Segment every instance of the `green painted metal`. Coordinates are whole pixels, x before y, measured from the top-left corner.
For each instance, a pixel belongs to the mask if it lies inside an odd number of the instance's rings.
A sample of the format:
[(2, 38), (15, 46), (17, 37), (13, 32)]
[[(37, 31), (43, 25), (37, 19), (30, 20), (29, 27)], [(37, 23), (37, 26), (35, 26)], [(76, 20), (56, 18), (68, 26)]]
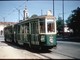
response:
[[(49, 46), (53, 46), (57, 44), (56, 39), (56, 35), (45, 35), (46, 45)], [(50, 42), (50, 37), (52, 37), (53, 42)]]
[[(39, 40), (40, 39), (42, 45), (47, 46), (52, 46), (57, 45), (56, 36), (56, 34), (51, 35), (47, 35), (45, 34), (43, 35), (38, 35), (40, 36)], [(52, 40), (52, 42), (50, 42), (50, 41), (50, 36)], [(41, 39), (42, 39), (42, 40), (41, 41)]]

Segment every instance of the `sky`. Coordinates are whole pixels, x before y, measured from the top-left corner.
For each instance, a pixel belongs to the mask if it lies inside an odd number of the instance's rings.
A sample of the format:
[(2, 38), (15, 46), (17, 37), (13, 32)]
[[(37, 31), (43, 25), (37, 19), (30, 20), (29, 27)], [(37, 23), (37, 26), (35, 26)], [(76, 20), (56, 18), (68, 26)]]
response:
[[(5, 22), (3, 21), (8, 22), (18, 22), (19, 20), (19, 16), (18, 18), (19, 14), (18, 16), (18, 10), (20, 10), (20, 20), (24, 19), (23, 18), (23, 11), (26, 4), (28, 10), (29, 16), (29, 17), (33, 15), (34, 14), (38, 15), (39, 17), (41, 14), (41, 9), (43, 13), (44, 16), (48, 10), (51, 10), (53, 14), (53, 2), (51, 1), (27, 1), (29, 2), (21, 1), (0, 1), (0, 22)], [(69, 16), (70, 15), (72, 10), (77, 9), (75, 8), (80, 7), (80, 1), (64, 1), (64, 20), (66, 21)], [(57, 20), (58, 16), (62, 17), (62, 1), (54, 1), (54, 15), (56, 18)]]

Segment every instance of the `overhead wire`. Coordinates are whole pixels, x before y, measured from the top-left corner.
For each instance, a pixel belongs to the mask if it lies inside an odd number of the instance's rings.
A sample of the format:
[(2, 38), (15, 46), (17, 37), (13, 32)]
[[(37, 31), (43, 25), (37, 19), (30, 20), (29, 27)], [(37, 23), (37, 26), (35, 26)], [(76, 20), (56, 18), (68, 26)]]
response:
[[(11, 11), (10, 9), (11, 13), (10, 11), (5, 17), (6, 18), (16, 11), (16, 9), (20, 9), (23, 5), (24, 7), (25, 2), (24, 2), (16, 8), (15, 8)], [(22, 17), (22, 14), (21, 15)]]

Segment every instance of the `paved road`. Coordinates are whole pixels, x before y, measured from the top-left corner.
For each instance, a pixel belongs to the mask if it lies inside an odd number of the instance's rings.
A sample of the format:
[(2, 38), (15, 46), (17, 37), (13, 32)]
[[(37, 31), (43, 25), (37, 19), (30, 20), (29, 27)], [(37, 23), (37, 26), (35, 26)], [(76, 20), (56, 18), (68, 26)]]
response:
[(66, 42), (62, 41), (57, 41), (58, 45), (57, 43), (57, 48), (56, 49), (54, 48), (49, 50), (52, 52), (46, 53), (39, 53), (42, 55), (52, 59), (80, 59), (80, 43), (74, 42), (70, 42), (64, 41)]
[(73, 42), (69, 42), (65, 41), (66, 42), (62, 41), (58, 41), (57, 44), (58, 42), (57, 49), (53, 49), (50, 51), (54, 52), (53, 51), (57, 52), (57, 53), (68, 57), (74, 59), (80, 59), (80, 43)]
[[(16, 59), (14, 58), (25, 59), (80, 59), (80, 43), (74, 42), (70, 42), (64, 41), (66, 42), (62, 41), (57, 41), (57, 48), (49, 49), (51, 50), (47, 51), (42, 50), (44, 51), (34, 52), (28, 49), (24, 49), (19, 47), (20, 46), (9, 45), (3, 42), (0, 42), (0, 58), (5, 58), (3, 57), (7, 58), (11, 58)], [(5, 38), (1, 37), (3, 38), (0, 37), (0, 41), (5, 41), (3, 39)]]

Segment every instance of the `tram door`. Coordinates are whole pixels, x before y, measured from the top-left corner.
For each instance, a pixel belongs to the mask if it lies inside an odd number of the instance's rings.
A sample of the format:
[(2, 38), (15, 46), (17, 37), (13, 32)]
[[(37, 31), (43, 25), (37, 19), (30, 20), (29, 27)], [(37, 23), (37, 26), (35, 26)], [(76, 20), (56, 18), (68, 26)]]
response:
[(20, 34), (19, 36), (20, 32), (20, 26), (19, 25), (15, 25), (14, 28), (14, 41), (16, 44), (19, 39), (20, 41)]
[(29, 32), (30, 34), (29, 30), (30, 32), (29, 27), (29, 23), (30, 22), (24, 24), (24, 43), (29, 43), (30, 38), (29, 40)]
[(37, 46), (38, 42), (38, 22), (37, 21), (33, 21), (31, 24), (31, 44), (35, 45), (36, 44)]
[(18, 34), (18, 44), (23, 45), (24, 39), (24, 25), (20, 25), (20, 32)]

